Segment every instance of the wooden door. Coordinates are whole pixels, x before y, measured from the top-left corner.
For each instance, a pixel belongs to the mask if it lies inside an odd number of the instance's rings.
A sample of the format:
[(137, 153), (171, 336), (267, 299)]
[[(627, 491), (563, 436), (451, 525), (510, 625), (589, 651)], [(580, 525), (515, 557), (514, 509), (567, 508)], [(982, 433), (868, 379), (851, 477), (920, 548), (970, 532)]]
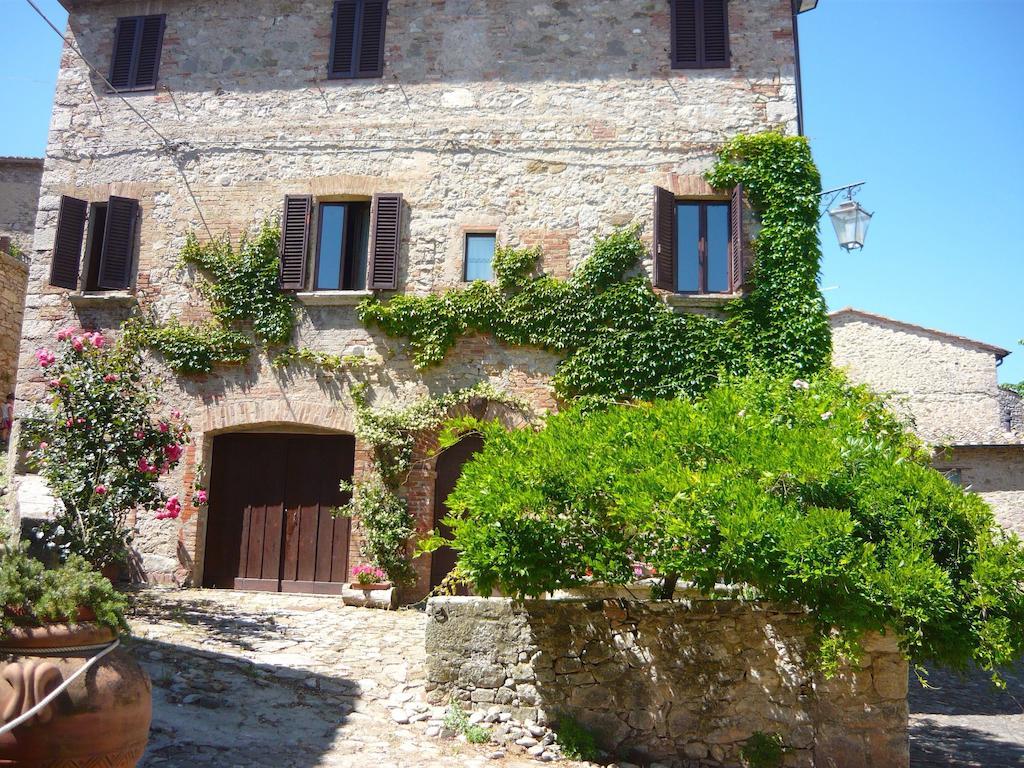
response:
[(347, 436), (248, 434), (232, 434), (214, 438), (203, 586), (274, 591), (338, 593), (347, 576), (349, 519), (332, 517), (330, 510), (348, 500), (338, 487), (341, 480), (351, 480), (354, 462), (354, 438)]
[[(437, 459), (434, 501), (434, 531), (448, 538), (452, 529), (442, 521), (449, 511), (445, 501), (454, 488), (461, 474), (462, 468), (466, 461), (483, 447), (482, 437), (475, 434), (468, 434), (455, 445), (442, 452)], [(432, 553), (431, 560), (431, 588), (438, 586), (444, 578), (455, 566), (457, 557), (455, 551), (449, 547), (442, 547)]]

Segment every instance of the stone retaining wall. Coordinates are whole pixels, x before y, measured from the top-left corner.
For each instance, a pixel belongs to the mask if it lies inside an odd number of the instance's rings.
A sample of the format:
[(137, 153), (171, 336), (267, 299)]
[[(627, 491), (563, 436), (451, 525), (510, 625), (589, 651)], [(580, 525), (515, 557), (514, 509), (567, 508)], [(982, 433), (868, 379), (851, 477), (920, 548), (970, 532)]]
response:
[(13, 392), (18, 362), (18, 351), (26, 289), (28, 266), (0, 249), (0, 401), (10, 392)]
[(808, 664), (808, 628), (800, 612), (768, 604), (706, 599), (665, 602), (571, 599), (520, 602), (503, 598), (434, 597), (428, 602), (427, 653), (428, 695), (435, 704), (454, 698), (485, 708), (497, 704), (519, 716), (550, 723), (561, 713), (571, 714), (595, 733), (606, 747), (633, 761), (656, 760), (686, 766), (738, 765), (742, 744), (756, 731), (780, 734), (789, 749), (784, 765), (853, 768), (909, 766), (907, 693), (908, 668), (892, 637), (869, 636), (860, 664), (827, 681)]

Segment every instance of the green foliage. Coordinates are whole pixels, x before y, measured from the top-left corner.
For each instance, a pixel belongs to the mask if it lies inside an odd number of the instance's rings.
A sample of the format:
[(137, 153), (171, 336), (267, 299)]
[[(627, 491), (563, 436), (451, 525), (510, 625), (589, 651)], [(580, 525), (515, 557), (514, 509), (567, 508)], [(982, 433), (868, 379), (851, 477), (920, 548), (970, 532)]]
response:
[(175, 411), (164, 417), (157, 416), (164, 407), (158, 395), (158, 382), (146, 371), (137, 353), (130, 345), (111, 348), (101, 334), (66, 330), (59, 332), (57, 353), (44, 348), (35, 352), (49, 390), (49, 399), (24, 420), (25, 442), (33, 447), (32, 458), (58, 502), (53, 518), (41, 524), (39, 533), (64, 557), (76, 553), (97, 567), (124, 560), (133, 534), (127, 523), (130, 514), (176, 517), (181, 508), (176, 496), (168, 499), (158, 481), (178, 464), (190, 429)]
[(783, 765), (786, 749), (781, 736), (777, 733), (767, 734), (757, 730), (747, 740), (739, 752), (746, 768), (779, 768)]
[(1000, 384), (1000, 388), (1018, 395), (1024, 397), (1024, 381), (1016, 384)]
[(126, 598), (115, 591), (109, 580), (91, 569), (83, 558), (73, 554), (60, 568), (48, 570), (38, 561), (29, 557), (26, 543), (14, 548), (0, 547), (0, 626), (5, 631), (15, 627), (31, 627), (51, 623), (74, 623), (78, 621), (81, 609), (90, 610), (95, 614), (95, 621), (116, 631), (128, 629), (124, 616), (127, 605)]
[(567, 281), (536, 273), (540, 250), (499, 248), (494, 258), (495, 283), (477, 281), (464, 288), (426, 296), (399, 295), (385, 303), (370, 297), (359, 306), (360, 319), (390, 335), (409, 338), (415, 364), (421, 368), (440, 363), (461, 336), (476, 332), (490, 333), (503, 344), (536, 346), (565, 355), (554, 381), (560, 396), (623, 400), (695, 395), (708, 390), (724, 373), (737, 374), (754, 368), (810, 374), (827, 366), (831, 342), (825, 307), (816, 283), (820, 253), (817, 235), (819, 177), (805, 139), (770, 133), (736, 139), (726, 144), (709, 179), (723, 190), (742, 182), (764, 225), (755, 243), (754, 289), (749, 296), (730, 303), (728, 320), (674, 312), (657, 296), (644, 276), (628, 276), (647, 255), (637, 227), (622, 229), (595, 242), (593, 253)]
[(468, 743), (481, 744), (490, 742), (490, 733), (488, 729), (470, 723), (468, 714), (463, 708), (457, 699), (451, 698), (449, 707), (442, 722), (444, 729), (459, 734), (464, 734)]
[(929, 455), (874, 395), (831, 372), (809, 382), (763, 375), (728, 381), (697, 402), (684, 399), (618, 406), (587, 414), (575, 408), (550, 417), (542, 431), (508, 430), (488, 425), (484, 450), (466, 465), (447, 506), (461, 573), (484, 595), (496, 587), (507, 593), (532, 596), (594, 580), (614, 584), (633, 581), (633, 567), (639, 562), (669, 580), (679, 577), (710, 595), (717, 581), (754, 587), (766, 599), (808, 607), (817, 624), (822, 667), (827, 672), (854, 653), (862, 632), (895, 629), (905, 651), (917, 659), (963, 668), (970, 660), (991, 671), (1019, 656), (1024, 648), (1024, 552), (1018, 539), (1001, 531), (983, 500), (953, 485), (929, 466)]
[(575, 719), (571, 716), (563, 714), (558, 718), (556, 730), (558, 743), (564, 756), (571, 760), (592, 762), (597, 760), (600, 753), (595, 736)]
[(389, 580), (396, 584), (409, 584), (415, 577), (407, 552), (409, 540), (415, 532), (415, 523), (408, 511), (407, 503), (383, 482), (379, 474), (373, 473), (356, 487), (344, 483), (342, 490), (354, 491), (352, 499), (337, 511), (339, 515), (356, 518), (361, 524), (363, 535), (361, 550), (363, 555), (386, 573)]
[(323, 352), (304, 347), (300, 348), (290, 346), (275, 355), (271, 363), (274, 368), (282, 368), (296, 364), (308, 366), (332, 373), (348, 370), (373, 366), (382, 362), (380, 358), (366, 355), (340, 355)]
[(468, 742), (474, 744), (484, 744), (490, 742), (491, 735), (489, 730), (479, 725), (474, 724), (469, 726), (464, 732)]
[(228, 329), (216, 322), (211, 322), (200, 325), (183, 324), (176, 319), (161, 323), (139, 317), (128, 318), (122, 327), (125, 342), (142, 347), (148, 347), (159, 353), (170, 368), (176, 372), (185, 375), (208, 373), (217, 365), (233, 365), (244, 364), (249, 358), (251, 351), (251, 340), (243, 333)]

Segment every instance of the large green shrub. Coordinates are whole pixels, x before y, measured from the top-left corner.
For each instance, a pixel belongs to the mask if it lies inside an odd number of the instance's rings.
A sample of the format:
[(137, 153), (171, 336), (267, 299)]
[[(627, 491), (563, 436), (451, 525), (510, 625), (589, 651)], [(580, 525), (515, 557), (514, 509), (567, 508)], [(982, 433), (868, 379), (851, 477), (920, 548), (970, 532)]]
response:
[(489, 424), (485, 449), (468, 463), (448, 503), (459, 572), (485, 595), (495, 587), (524, 597), (590, 582), (627, 583), (640, 563), (672, 583), (677, 576), (710, 593), (716, 582), (750, 585), (768, 599), (807, 606), (818, 625), (826, 669), (854, 650), (861, 632), (894, 628), (914, 658), (961, 666), (971, 659), (989, 669), (1017, 657), (1024, 646), (1024, 554), (1017, 538), (1004, 536), (983, 500), (952, 485), (930, 467), (923, 448), (867, 389), (851, 387), (836, 373), (809, 381), (758, 376), (728, 382), (697, 401), (683, 399), (617, 406), (588, 414), (575, 409), (550, 417), (542, 431), (507, 431)]

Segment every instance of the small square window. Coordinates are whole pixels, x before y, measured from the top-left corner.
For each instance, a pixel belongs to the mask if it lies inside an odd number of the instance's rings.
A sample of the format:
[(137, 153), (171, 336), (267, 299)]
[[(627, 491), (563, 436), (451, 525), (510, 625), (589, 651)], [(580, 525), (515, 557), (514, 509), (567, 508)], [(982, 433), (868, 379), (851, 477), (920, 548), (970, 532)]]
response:
[(730, 204), (726, 202), (679, 202), (676, 206), (676, 291), (683, 293), (726, 293), (730, 291)]
[(319, 228), (316, 271), (314, 285), (314, 290), (365, 290), (370, 214), (370, 202), (357, 202), (321, 203), (319, 207)]
[(470, 233), (466, 235), (465, 246), (465, 281), (483, 280), (488, 281), (493, 279), (493, 260), (496, 244), (496, 235), (492, 233)]

